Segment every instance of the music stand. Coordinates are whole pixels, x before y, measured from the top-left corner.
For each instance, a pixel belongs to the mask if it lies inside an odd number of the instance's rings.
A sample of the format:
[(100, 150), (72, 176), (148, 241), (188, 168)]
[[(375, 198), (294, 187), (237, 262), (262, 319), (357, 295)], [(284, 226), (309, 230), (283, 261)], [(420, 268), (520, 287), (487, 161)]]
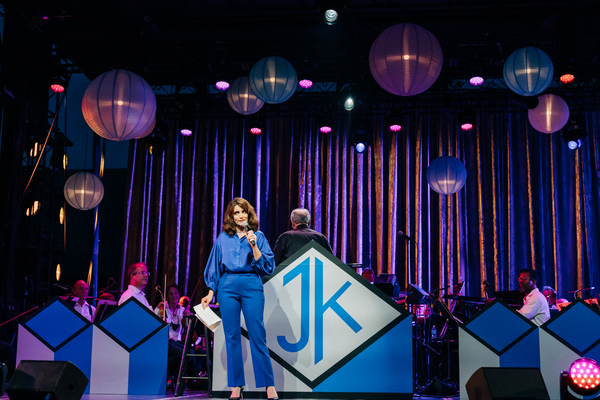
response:
[(397, 298), (399, 294), (399, 286), (396, 275), (392, 274), (379, 274), (376, 275), (373, 283), (375, 287), (379, 289), (387, 295), (392, 298)]
[(96, 312), (93, 319), (93, 323), (99, 322), (106, 316), (110, 315), (118, 306), (118, 302), (113, 300), (105, 300), (103, 299), (98, 301)]

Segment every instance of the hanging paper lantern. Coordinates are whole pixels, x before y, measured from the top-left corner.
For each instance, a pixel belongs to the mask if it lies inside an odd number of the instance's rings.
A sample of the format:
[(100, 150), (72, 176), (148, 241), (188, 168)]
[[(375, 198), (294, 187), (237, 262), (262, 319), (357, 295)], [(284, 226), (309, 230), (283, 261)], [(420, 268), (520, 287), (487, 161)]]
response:
[(508, 57), (504, 64), (503, 73), (505, 83), (509, 89), (518, 94), (524, 96), (534, 96), (539, 94), (545, 90), (551, 83), (553, 78), (554, 72), (553, 64), (549, 56), (540, 49), (533, 47), (525, 47), (514, 52)]
[(151, 134), (154, 130), (156, 126), (156, 120), (154, 117), (152, 122), (145, 131), (140, 134), (140, 135), (133, 138), (131, 139), (140, 139), (145, 137)]
[(465, 184), (467, 176), (466, 168), (460, 160), (451, 156), (441, 156), (431, 162), (427, 170), (427, 180), (431, 188), (438, 193), (446, 195), (455, 193), (461, 189)]
[(264, 58), (257, 62), (250, 71), (249, 78), (250, 87), (257, 97), (264, 102), (271, 104), (276, 104), (284, 102), (292, 96), (296, 89), (297, 83), (297, 75), (295, 70), (291, 64), (286, 60), (277, 56), (273, 56)]
[(569, 110), (568, 106), (564, 100), (558, 96), (551, 94), (541, 95), (538, 99), (539, 101), (537, 108), (528, 110), (528, 119), (532, 126), (538, 131), (544, 133), (553, 133), (563, 128), (569, 120)]
[(263, 106), (264, 102), (255, 95), (250, 87), (248, 77), (239, 77), (231, 84), (227, 94), (227, 99), (232, 109), (238, 113), (244, 115), (249, 115), (258, 112)]
[(95, 208), (101, 201), (104, 194), (104, 190), (102, 182), (96, 175), (85, 172), (80, 172), (71, 176), (66, 182), (64, 188), (64, 196), (66, 201), (73, 207), (80, 210), (87, 210)]
[(443, 60), (442, 49), (434, 35), (425, 28), (409, 23), (401, 23), (388, 28), (379, 35), (371, 47), (369, 57), (369, 65), (373, 77), (382, 88), (390, 93), (402, 96), (409, 96), (419, 94), (430, 88), (438, 77), (441, 71)]
[(122, 141), (138, 137), (147, 130), (155, 118), (156, 110), (156, 98), (149, 84), (137, 74), (126, 70), (119, 69), (104, 73), (92, 81), (86, 90), (82, 102), (82, 109), (85, 120), (92, 130), (101, 136), (109, 140)]

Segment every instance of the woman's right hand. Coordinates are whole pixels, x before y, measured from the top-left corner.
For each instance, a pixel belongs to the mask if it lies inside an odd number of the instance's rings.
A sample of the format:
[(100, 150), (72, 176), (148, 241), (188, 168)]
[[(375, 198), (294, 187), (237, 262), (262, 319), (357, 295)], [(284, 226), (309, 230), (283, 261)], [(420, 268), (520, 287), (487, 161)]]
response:
[(214, 293), (210, 288), (209, 291), (207, 295), (201, 299), (201, 302), (203, 309), (207, 309), (206, 308), (212, 301)]

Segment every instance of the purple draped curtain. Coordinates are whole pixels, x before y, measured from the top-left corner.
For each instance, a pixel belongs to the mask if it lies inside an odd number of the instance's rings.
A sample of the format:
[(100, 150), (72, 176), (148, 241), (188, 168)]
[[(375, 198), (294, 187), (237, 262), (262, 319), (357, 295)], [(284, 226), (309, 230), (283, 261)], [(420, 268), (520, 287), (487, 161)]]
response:
[[(402, 287), (411, 282), (427, 291), (465, 281), (464, 295), (483, 296), (482, 282), (486, 279), (495, 290), (517, 289), (517, 275), (520, 268), (535, 268), (541, 275), (541, 283), (556, 287), (561, 297), (567, 297), (567, 292), (599, 284), (600, 204), (600, 146), (598, 142), (600, 114), (586, 113), (588, 134), (579, 150), (570, 151), (558, 133), (550, 135), (537, 132), (529, 125), (526, 111), (480, 113), (473, 132), (460, 132), (456, 115), (442, 113), (426, 115), (407, 114), (401, 131), (394, 133), (385, 129), (383, 117), (372, 117), (372, 146), (363, 154), (357, 154), (352, 147), (349, 117), (339, 116), (331, 134), (319, 134), (314, 117), (267, 118), (263, 135), (252, 136), (242, 118), (198, 119), (196, 134), (186, 138), (176, 134), (172, 125), (165, 154), (151, 156), (146, 150), (144, 140), (135, 141), (130, 153), (131, 187), (127, 210), (123, 271), (133, 262), (147, 261), (153, 284), (162, 284), (166, 273), (168, 283), (177, 282), (181, 292), (191, 296), (198, 282), (194, 303), (207, 292), (201, 277), (214, 241), (220, 231), (224, 209), (232, 197), (243, 196), (256, 207), (261, 229), (273, 247), (279, 234), (291, 228), (288, 215), (293, 208), (304, 207), (312, 213), (312, 227), (328, 237), (336, 256), (346, 263), (361, 263), (377, 272), (396, 274)], [(429, 189), (426, 177), (428, 163), (443, 154), (460, 158), (468, 173), (466, 184), (457, 194), (444, 196)], [(412, 240), (397, 234), (403, 230)]]

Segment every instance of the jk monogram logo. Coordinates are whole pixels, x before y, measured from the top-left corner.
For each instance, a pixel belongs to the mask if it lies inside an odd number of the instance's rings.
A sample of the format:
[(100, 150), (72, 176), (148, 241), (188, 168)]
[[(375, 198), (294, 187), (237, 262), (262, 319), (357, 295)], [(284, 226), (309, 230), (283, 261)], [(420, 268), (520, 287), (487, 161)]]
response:
[(358, 274), (316, 243), (312, 242), (278, 267), (277, 271), (264, 282), (265, 302), (265, 321), (268, 345), (273, 359), (312, 389), (344, 365), (366, 349), (380, 337), (395, 327), (407, 314), (396, 304)]

